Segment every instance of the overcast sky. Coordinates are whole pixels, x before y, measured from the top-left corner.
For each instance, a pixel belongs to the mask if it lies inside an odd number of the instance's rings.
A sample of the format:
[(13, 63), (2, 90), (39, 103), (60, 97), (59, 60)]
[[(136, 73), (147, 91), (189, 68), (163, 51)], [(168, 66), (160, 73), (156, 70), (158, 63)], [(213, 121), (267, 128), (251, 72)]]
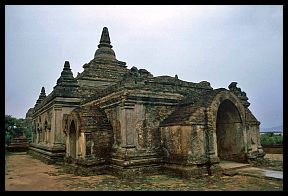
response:
[(283, 6), (274, 5), (238, 6), (195, 6), (191, 5), (179, 6), (175, 5), (169, 6), (130, 6), (119, 5), (109, 6), (50, 6), (6, 5), (5, 10), (5, 113), (23, 119), (28, 109), (34, 106), (43, 86), (45, 87), (47, 96), (51, 92), (63, 68), (65, 60), (69, 60), (74, 76), (83, 71), (82, 65), (93, 59), (104, 26), (108, 27), (111, 41), (118, 60), (126, 61), (129, 69), (133, 66), (149, 70), (154, 76), (165, 75), (173, 76), (178, 75), (179, 79), (192, 82), (209, 81), (213, 88), (227, 88), (232, 81), (236, 81), (241, 89), (246, 92), (251, 104), (249, 108), (260, 122), (263, 128), (283, 125)]

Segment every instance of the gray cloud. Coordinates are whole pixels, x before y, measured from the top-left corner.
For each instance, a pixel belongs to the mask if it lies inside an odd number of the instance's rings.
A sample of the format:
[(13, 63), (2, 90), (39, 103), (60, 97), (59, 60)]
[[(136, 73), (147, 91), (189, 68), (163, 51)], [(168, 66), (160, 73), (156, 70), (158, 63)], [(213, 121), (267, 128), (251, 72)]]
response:
[(251, 103), (250, 108), (264, 128), (283, 124), (283, 6), (264, 6), (5, 6), (5, 113), (18, 117), (24, 117), (27, 110), (34, 105), (39, 95), (41, 87), (45, 86), (47, 94), (51, 92), (61, 72), (65, 60), (69, 60), (75, 77), (78, 72), (84, 71), (81, 66), (92, 59), (100, 38), (101, 30), (106, 25), (109, 29), (111, 41), (118, 59), (127, 62), (129, 69), (133, 66), (146, 69), (155, 75), (178, 75), (180, 79), (195, 82), (206, 80), (210, 82), (213, 88), (226, 87), (233, 81), (237, 81), (242, 90), (246, 92)]

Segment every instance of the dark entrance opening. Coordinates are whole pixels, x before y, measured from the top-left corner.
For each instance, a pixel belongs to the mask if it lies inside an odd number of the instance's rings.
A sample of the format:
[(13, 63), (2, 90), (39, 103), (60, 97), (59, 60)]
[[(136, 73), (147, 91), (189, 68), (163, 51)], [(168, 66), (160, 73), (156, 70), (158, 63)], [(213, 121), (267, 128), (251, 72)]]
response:
[(72, 121), (70, 126), (69, 137), (69, 141), (70, 151), (69, 153), (72, 158), (76, 158), (76, 129), (74, 121)]
[(238, 110), (234, 104), (229, 100), (224, 100), (220, 105), (218, 109), (217, 116), (216, 129), (217, 143), (218, 155), (220, 159), (225, 160), (229, 160), (241, 162), (245, 162), (245, 151), (243, 134), (243, 130), (242, 121)]

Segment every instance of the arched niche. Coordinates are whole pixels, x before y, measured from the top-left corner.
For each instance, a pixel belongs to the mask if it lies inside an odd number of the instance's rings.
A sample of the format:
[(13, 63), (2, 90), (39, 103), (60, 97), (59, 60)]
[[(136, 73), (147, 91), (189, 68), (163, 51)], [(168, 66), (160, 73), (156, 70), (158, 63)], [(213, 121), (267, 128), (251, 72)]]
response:
[(221, 160), (225, 160), (244, 161), (245, 154), (244, 133), (243, 135), (244, 129), (243, 122), (241, 118), (240, 114), (236, 106), (228, 99), (227, 99), (220, 103), (217, 113), (216, 128), (217, 148), (218, 156)]

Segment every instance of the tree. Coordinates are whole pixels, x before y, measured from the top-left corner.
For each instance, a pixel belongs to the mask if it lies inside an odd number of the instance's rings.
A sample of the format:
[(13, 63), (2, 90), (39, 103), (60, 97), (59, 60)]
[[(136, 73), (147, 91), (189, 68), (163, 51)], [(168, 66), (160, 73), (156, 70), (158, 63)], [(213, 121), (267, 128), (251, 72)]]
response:
[(32, 140), (32, 124), (31, 120), (23, 119), (19, 119), (19, 120), (21, 124), (22, 129), (23, 127), (23, 132), (30, 143)]
[(261, 137), (261, 144), (264, 145), (272, 145), (283, 144), (283, 136), (281, 135), (276, 135), (273, 133), (264, 133), (266, 134), (262, 134)]
[(20, 136), (24, 134), (28, 140), (29, 142), (31, 139), (31, 135), (32, 127), (31, 122), (26, 120), (27, 119), (18, 119), (10, 115), (5, 115), (5, 144), (9, 144), (12, 138)]
[(10, 115), (5, 115), (5, 144), (9, 144), (12, 138), (16, 135), (16, 131), (18, 131), (17, 126), (18, 122), (17, 124), (17, 119), (13, 117)]

